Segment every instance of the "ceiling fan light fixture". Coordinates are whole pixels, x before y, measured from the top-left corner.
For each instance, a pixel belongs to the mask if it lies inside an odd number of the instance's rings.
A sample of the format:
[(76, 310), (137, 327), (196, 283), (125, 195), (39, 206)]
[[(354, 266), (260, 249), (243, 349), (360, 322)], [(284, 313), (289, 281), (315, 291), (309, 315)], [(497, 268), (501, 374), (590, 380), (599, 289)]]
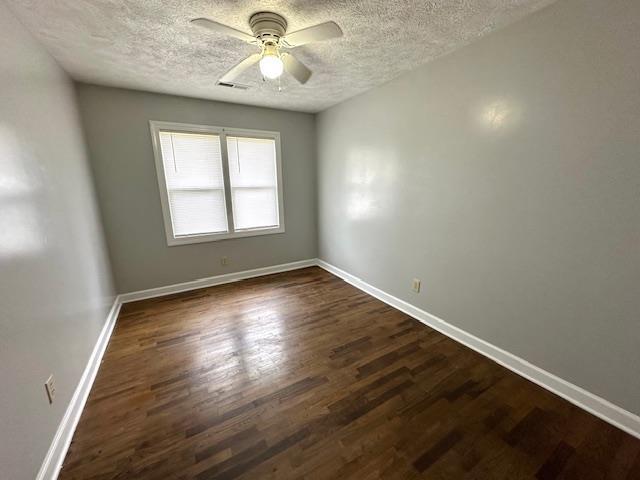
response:
[(265, 45), (263, 51), (262, 57), (259, 62), (259, 67), (263, 76), (270, 79), (276, 79), (282, 75), (284, 68), (284, 66), (279, 54), (278, 49), (276, 45)]
[[(343, 33), (339, 26), (335, 22), (329, 21), (290, 33), (287, 32), (287, 21), (280, 15), (274, 12), (262, 11), (253, 14), (248, 21), (253, 35), (237, 29), (203, 17), (190, 20), (193, 24), (217, 33), (233, 37), (260, 48), (260, 52), (254, 53), (238, 63), (220, 77), (219, 83), (226, 84), (234, 84), (244, 71), (258, 64), (263, 78), (278, 79), (285, 71), (301, 84), (306, 84), (313, 72), (292, 54), (286, 50), (315, 42), (341, 37)], [(280, 49), (286, 49), (282, 55)]]

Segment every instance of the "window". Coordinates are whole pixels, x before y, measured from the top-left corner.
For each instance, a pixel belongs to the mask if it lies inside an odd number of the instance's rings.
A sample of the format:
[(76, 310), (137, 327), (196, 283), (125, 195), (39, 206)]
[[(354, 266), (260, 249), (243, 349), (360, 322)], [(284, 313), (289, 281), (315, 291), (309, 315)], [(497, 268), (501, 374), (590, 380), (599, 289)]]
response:
[(284, 232), (279, 133), (273, 132), (233, 129), (150, 121), (167, 241), (170, 246), (239, 237)]

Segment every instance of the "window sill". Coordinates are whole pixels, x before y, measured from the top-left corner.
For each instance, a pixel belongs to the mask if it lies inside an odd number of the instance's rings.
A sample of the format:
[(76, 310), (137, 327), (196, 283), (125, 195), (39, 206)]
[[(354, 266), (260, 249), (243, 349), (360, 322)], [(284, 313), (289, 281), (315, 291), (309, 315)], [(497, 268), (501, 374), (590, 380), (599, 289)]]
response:
[(223, 240), (264, 235), (277, 234), (286, 232), (284, 226), (280, 226), (278, 227), (273, 227), (256, 229), (244, 230), (233, 232), (228, 232), (212, 234), (208, 234), (184, 236), (179, 237), (167, 236), (167, 242), (168, 246), (176, 246), (183, 245), (218, 241)]

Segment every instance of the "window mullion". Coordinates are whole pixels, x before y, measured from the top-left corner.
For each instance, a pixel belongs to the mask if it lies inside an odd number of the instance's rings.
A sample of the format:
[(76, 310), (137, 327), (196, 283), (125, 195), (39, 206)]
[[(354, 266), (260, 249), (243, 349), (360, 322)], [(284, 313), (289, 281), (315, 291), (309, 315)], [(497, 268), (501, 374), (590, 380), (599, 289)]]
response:
[(233, 212), (230, 179), (227, 143), (225, 130), (223, 129), (220, 135), (221, 149), (222, 163), (224, 186), (225, 203), (227, 216), (228, 230), (231, 234), (235, 231), (234, 227)]

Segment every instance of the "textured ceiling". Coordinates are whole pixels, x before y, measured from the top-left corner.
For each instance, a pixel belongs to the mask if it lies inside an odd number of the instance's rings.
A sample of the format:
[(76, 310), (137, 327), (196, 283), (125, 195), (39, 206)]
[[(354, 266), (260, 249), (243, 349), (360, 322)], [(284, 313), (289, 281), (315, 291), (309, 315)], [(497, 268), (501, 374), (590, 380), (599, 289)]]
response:
[[(365, 0), (361, 1), (329, 0), (255, 1), (241, 0), (4, 0), (73, 78), (85, 82), (286, 109), (317, 112), (393, 78), (406, 71), (461, 46), (549, 4), (555, 0)], [(284, 74), (279, 92), (277, 82), (263, 82), (256, 66), (245, 73), (236, 81), (250, 85), (247, 91), (229, 89), (215, 85), (216, 80), (233, 65), (257, 49), (236, 39), (218, 35), (190, 24), (192, 18), (207, 17), (250, 33), (248, 17), (259, 10), (270, 10), (282, 14), (289, 23), (289, 32), (330, 20), (339, 24), (345, 34), (343, 38), (298, 47), (292, 52), (315, 73), (306, 85), (300, 85)]]

